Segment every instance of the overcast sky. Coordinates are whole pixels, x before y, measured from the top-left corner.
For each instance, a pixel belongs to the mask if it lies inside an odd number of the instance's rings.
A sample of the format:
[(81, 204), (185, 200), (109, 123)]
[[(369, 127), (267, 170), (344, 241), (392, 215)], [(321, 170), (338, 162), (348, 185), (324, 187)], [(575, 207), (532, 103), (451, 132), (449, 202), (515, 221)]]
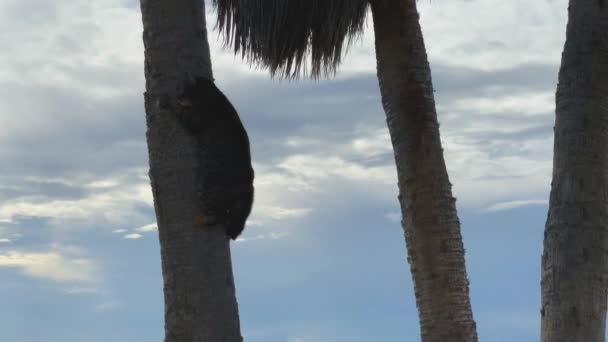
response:
[[(141, 342), (163, 340), (163, 308), (158, 239), (147, 172), (147, 154), (142, 94), (144, 90), (142, 28), (138, 2), (131, 0), (0, 0), (0, 304), (0, 340), (11, 342)], [(215, 79), (240, 113), (250, 137), (256, 175), (256, 202), (243, 237), (232, 245), (243, 336), (247, 342), (302, 342), (419, 341), (418, 321), (398, 209), (396, 173), (376, 78), (371, 21), (363, 38), (351, 47), (335, 80), (291, 82), (272, 81), (264, 72), (253, 70), (219, 46), (215, 30), (209, 34)], [(567, 0), (421, 0), (418, 7), (431, 65), (445, 155), (461, 218), (473, 306), (481, 340), (530, 342), (539, 340), (540, 262), (551, 171), (555, 91), (567, 16)], [(216, 23), (213, 11), (208, 9), (208, 27)]]

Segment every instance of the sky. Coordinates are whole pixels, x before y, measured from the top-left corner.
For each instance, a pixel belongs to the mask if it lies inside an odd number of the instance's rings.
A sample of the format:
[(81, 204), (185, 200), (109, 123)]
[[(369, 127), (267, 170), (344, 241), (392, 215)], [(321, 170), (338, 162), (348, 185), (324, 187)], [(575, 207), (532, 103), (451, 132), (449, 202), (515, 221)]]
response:
[[(0, 0), (0, 222), (0, 340), (10, 342), (145, 342), (163, 340), (163, 311), (159, 245), (148, 177), (143, 98), (144, 87), (142, 29), (139, 3), (132, 0)], [(418, 320), (398, 209), (396, 172), (376, 79), (372, 24), (368, 23), (365, 35), (350, 48), (334, 80), (289, 82), (273, 80), (263, 71), (253, 69), (221, 47), (216, 30), (209, 33), (215, 81), (235, 105), (250, 135), (255, 175), (256, 201), (244, 235), (231, 245), (243, 337), (249, 342), (419, 341)], [(540, 261), (551, 174), (555, 90), (566, 25), (567, 0), (419, 0), (418, 5), (431, 66), (446, 161), (461, 220), (472, 303), (480, 340), (533, 342), (540, 339)], [(208, 8), (208, 28), (215, 24), (214, 11)]]

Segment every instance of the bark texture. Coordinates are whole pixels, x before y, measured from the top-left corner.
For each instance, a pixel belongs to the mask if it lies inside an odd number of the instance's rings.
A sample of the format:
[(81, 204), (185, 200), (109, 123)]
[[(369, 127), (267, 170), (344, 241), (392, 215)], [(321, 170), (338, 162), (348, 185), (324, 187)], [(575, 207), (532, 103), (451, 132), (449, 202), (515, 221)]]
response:
[(415, 0), (372, 0), (371, 4), (375, 31), (377, 70), (383, 105), (394, 150), (400, 191), (399, 199), (401, 207), (410, 268), (412, 273), (419, 316), (422, 341), (435, 342), (458, 341), (477, 341), (476, 325), (473, 318), (469, 297), (469, 286), (465, 266), (464, 251), (455, 204), (443, 156), (433, 93), (431, 74), (419, 21)]
[(197, 219), (198, 212), (196, 187), (198, 158), (198, 145), (195, 138), (187, 133), (176, 119), (177, 98), (187, 82), (199, 77), (213, 80), (206, 27), (204, 2), (199, 0), (140, 0), (144, 32), (146, 89), (145, 98), (150, 174), (160, 239), (165, 303), (165, 342), (242, 342), (240, 329), (228, 238), (223, 227), (203, 227)]
[(544, 252), (542, 260), (542, 338), (542, 342), (604, 342), (608, 281), (608, 152), (608, 7), (600, 0), (571, 0), (566, 37), (556, 96), (556, 113), (552, 186), (544, 242)]

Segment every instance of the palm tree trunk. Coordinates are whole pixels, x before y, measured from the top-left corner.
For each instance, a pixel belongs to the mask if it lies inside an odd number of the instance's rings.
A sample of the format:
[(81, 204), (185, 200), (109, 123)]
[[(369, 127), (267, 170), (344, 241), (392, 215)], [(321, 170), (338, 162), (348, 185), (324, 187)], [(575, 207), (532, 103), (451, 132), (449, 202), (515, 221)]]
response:
[(196, 77), (213, 79), (206, 28), (204, 2), (199, 0), (141, 0), (141, 7), (144, 32), (146, 89), (145, 98), (150, 174), (160, 239), (165, 303), (165, 342), (242, 342), (231, 262), (229, 241), (223, 228), (207, 229), (197, 224), (197, 196), (195, 186), (198, 145), (193, 137), (188, 135), (175, 118), (176, 98), (185, 83)]
[(371, 4), (375, 31), (377, 70), (384, 109), (395, 155), (400, 193), (399, 198), (401, 207), (410, 268), (412, 273), (419, 316), (422, 341), (442, 342), (451, 341), (477, 341), (476, 326), (472, 314), (460, 226), (443, 155), (433, 94), (431, 75), (416, 7), (416, 0), (372, 0)]
[(608, 5), (601, 0), (570, 0), (569, 19), (556, 96), (556, 112), (552, 190), (545, 230), (544, 251), (542, 262), (542, 342), (603, 342), (605, 338), (605, 329), (608, 282), (608, 150)]

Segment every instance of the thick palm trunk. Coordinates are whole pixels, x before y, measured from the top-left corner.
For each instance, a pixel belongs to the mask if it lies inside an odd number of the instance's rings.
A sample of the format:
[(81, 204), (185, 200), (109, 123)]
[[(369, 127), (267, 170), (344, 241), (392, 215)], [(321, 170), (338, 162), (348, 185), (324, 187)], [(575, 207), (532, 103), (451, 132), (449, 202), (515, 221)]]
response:
[(195, 186), (198, 145), (193, 137), (187, 134), (175, 118), (176, 96), (186, 82), (195, 77), (212, 78), (212, 74), (204, 11), (204, 2), (199, 0), (140, 0), (144, 30), (146, 91), (145, 100), (150, 170), (151, 180), (160, 239), (165, 303), (165, 342), (229, 342), (242, 341), (240, 330), (228, 238), (222, 228), (208, 229), (197, 224), (197, 196)]
[(410, 267), (414, 282), (416, 300), (419, 313), (422, 341), (442, 342), (451, 341), (477, 341), (476, 327), (471, 310), (468, 282), (465, 267), (464, 251), (455, 204), (443, 156), (433, 94), (431, 76), (418, 16), (415, 0), (372, 0), (372, 11), (375, 33), (378, 75), (383, 103), (396, 159), (402, 215)]
[(608, 4), (600, 0), (570, 0), (569, 19), (556, 96), (556, 111), (553, 176), (549, 210), (545, 229), (544, 252), (542, 260), (542, 342), (603, 342), (605, 338), (605, 329), (608, 282), (608, 108)]

